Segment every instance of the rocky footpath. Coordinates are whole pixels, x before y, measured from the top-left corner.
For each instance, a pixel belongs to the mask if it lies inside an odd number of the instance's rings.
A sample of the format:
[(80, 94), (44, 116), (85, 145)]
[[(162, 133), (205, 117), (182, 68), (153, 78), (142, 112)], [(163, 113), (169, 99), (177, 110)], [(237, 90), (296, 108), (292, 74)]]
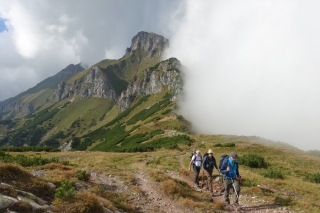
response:
[[(10, 184), (1, 181), (0, 186), (0, 212), (13, 213), (25, 213), (27, 208), (29, 212), (44, 213), (48, 213), (61, 212), (60, 210), (56, 211), (55, 205), (53, 203), (51, 199), (45, 200), (39, 197), (34, 194), (20, 189)], [(94, 172), (91, 172), (92, 177), (90, 181), (92, 183), (102, 184), (103, 187), (107, 190), (118, 190), (119, 193), (124, 191), (119, 189), (119, 187), (115, 186), (115, 177), (101, 175)], [(94, 184), (79, 181), (74, 183), (75, 192), (76, 194), (84, 191), (88, 191), (94, 187)], [(40, 170), (38, 171), (33, 171), (32, 173), (34, 177), (38, 177), (45, 176), (46, 170)], [(103, 206), (104, 213), (109, 213), (113, 212), (120, 213), (123, 211), (117, 209), (111, 210)], [(57, 186), (51, 182), (47, 182), (47, 187), (53, 190), (57, 191)], [(16, 209), (24, 209), (18, 212)], [(118, 185), (122, 185), (122, 183), (118, 183)]]

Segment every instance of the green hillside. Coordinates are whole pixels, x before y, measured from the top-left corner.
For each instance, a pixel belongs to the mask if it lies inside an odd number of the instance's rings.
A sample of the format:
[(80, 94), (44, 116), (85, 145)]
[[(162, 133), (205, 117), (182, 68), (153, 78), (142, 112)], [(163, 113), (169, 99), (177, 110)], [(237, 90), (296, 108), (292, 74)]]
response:
[[(51, 204), (47, 209), (57, 212), (79, 212), (79, 209), (85, 209), (89, 212), (105, 212), (96, 209), (98, 205), (89, 205), (99, 203), (109, 209), (117, 208), (119, 212), (156, 212), (160, 203), (164, 206), (162, 200), (169, 199), (176, 211), (201, 212), (233, 212), (237, 209), (223, 205), (223, 195), (218, 193), (224, 186), (214, 179), (214, 189), (218, 191), (212, 197), (207, 190), (198, 191), (192, 188), (194, 172), (187, 170), (190, 161), (189, 156), (193, 149), (199, 149), (203, 155), (208, 149), (213, 149), (216, 160), (222, 155), (235, 151), (239, 157), (240, 173), (242, 177), (240, 203), (242, 211), (256, 212), (260, 211), (271, 212), (319, 212), (320, 173), (316, 168), (320, 168), (320, 159), (301, 151), (267, 146), (252, 142), (243, 141), (243, 136), (213, 135), (189, 135), (192, 139), (191, 143), (181, 143), (177, 137), (170, 137), (176, 141), (177, 146), (160, 148), (152, 151), (132, 153), (102, 152), (79, 152), (44, 152), (36, 151), (4, 153), (0, 151), (0, 161), (1, 181), (37, 195)], [(89, 186), (80, 190), (78, 196), (74, 195), (67, 197), (61, 202), (62, 197), (56, 197), (54, 192), (45, 187), (44, 181), (53, 183), (59, 186), (59, 190), (68, 190), (62, 187), (65, 181), (70, 181), (71, 187), (82, 185)], [(132, 135), (130, 141), (124, 139), (122, 143), (137, 143), (141, 137), (137, 133), (136, 138)], [(2, 194), (14, 196), (6, 187), (2, 186)], [(27, 171), (37, 174), (45, 174), (41, 177), (31, 176)], [(144, 138), (158, 133), (151, 131), (144, 135)], [(215, 179), (221, 177), (215, 169), (213, 175)], [(158, 142), (165, 143), (169, 141), (154, 140), (154, 145)], [(18, 166), (9, 163), (14, 163), (22, 165), (24, 169)], [(108, 146), (108, 142), (100, 142), (104, 146)], [(152, 199), (153, 195), (162, 199)], [(5, 179), (6, 175), (10, 175), (10, 179)], [(146, 183), (149, 187), (145, 188), (143, 183)], [(106, 137), (110, 131), (105, 131)], [(189, 141), (187, 137), (182, 141)], [(121, 202), (124, 198), (127, 202)], [(113, 125), (118, 126), (121, 122)], [(202, 171), (200, 177), (202, 181)], [(24, 208), (29, 205), (24, 204)]]
[(5, 120), (24, 117), (31, 112), (25, 111), (19, 112), (14, 109), (14, 106), (20, 105), (20, 108), (26, 107), (32, 112), (37, 109), (41, 107), (45, 104), (47, 100), (53, 93), (57, 86), (60, 82), (65, 80), (77, 73), (83, 70), (80, 64), (75, 65), (71, 64), (65, 68), (55, 75), (46, 79), (39, 83), (35, 86), (25, 91), (14, 97), (4, 101), (0, 103), (0, 109), (3, 107), (8, 106), (13, 109), (10, 111), (0, 111), (0, 119)]

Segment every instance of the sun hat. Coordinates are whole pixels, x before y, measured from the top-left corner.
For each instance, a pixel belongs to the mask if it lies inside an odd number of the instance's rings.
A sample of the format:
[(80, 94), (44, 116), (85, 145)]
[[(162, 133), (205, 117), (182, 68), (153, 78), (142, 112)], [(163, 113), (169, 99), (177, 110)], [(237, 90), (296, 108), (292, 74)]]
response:
[(208, 152), (208, 154), (212, 153), (213, 155), (213, 153), (212, 149), (209, 149)]

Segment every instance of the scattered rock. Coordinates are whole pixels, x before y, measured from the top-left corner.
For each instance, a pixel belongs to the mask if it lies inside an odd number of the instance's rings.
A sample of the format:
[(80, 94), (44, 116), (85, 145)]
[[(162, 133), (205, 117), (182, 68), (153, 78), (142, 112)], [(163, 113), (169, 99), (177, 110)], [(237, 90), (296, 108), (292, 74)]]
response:
[(33, 210), (38, 210), (42, 208), (42, 206), (30, 199), (26, 198), (22, 196), (18, 196), (20, 195), (17, 196), (18, 200), (21, 200), (29, 203), (31, 206)]
[(5, 183), (1, 183), (1, 185), (8, 187), (14, 187), (12, 185)]
[(55, 184), (54, 184), (50, 182), (47, 183), (50, 188), (55, 189), (56, 189), (56, 188)]
[(0, 209), (5, 209), (11, 205), (12, 204), (18, 202), (18, 200), (14, 198), (8, 196), (2, 195), (0, 195)]

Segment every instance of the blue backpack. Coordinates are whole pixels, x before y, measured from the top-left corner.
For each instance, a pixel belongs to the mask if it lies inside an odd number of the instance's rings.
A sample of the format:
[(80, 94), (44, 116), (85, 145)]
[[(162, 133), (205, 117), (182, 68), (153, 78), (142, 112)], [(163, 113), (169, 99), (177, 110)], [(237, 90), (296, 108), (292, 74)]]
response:
[(227, 161), (229, 157), (229, 156), (225, 154), (220, 157), (219, 167), (220, 171), (222, 168), (221, 168), (223, 164), (223, 163)]

